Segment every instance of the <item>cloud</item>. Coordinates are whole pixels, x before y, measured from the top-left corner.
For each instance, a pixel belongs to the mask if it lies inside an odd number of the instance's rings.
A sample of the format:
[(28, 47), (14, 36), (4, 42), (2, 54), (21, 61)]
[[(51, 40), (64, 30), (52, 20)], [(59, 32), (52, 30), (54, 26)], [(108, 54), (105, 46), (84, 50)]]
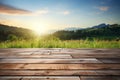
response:
[(38, 15), (47, 14), (48, 12), (48, 10), (42, 10), (36, 11), (34, 12), (22, 9), (18, 8), (8, 5), (0, 3), (0, 14), (11, 15), (25, 16), (34, 16)]
[(27, 14), (31, 14), (32, 12), (27, 10), (16, 8), (12, 6), (4, 4), (0, 4), (0, 14), (7, 14), (16, 15)]
[(107, 6), (102, 6), (98, 7), (99, 10), (104, 11), (108, 11), (109, 9), (109, 7)]
[(49, 11), (47, 10), (40, 10), (33, 13), (37, 15), (47, 14)]
[(60, 13), (64, 15), (69, 15), (70, 13), (70, 11), (64, 11)]

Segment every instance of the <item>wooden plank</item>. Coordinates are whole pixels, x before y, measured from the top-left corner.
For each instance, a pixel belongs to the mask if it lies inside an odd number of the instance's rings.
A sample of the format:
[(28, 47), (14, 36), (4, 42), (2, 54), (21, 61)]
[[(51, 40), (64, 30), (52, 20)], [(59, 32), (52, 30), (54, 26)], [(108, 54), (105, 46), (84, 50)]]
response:
[(111, 54), (115, 53), (113, 54), (120, 53), (120, 49), (88, 49), (74, 48), (70, 49), (69, 47), (69, 49), (59, 48), (8, 48), (6, 49), (0, 49), (0, 53), (5, 52), (3, 53), (9, 52), (13, 52), (17, 53), (22, 52), (36, 52), (34, 53), (38, 52), (37, 53), (41, 52), (45, 52), (58, 53), (56, 52), (61, 53), (65, 53), (63, 54), (67, 53), (71, 53), (69, 54), (74, 53), (72, 54), (77, 53), (89, 54), (94, 53), (113, 53)]
[(73, 49), (75, 48), (69, 49), (71, 48), (67, 49), (63, 49), (65, 48), (61, 49), (61, 51), (59, 52), (58, 53), (57, 52), (53, 52), (53, 53), (57, 53), (57, 55), (59, 53), (63, 54), (61, 53), (66, 54), (71, 54), (74, 53), (72, 54), (77, 53), (81, 54), (79, 53), (86, 54), (93, 54), (94, 52), (94, 54), (98, 53), (96, 54), (100, 53), (98, 54), (103, 53), (113, 53), (111, 54), (115, 53), (113, 54), (120, 53), (120, 49), (92, 49), (94, 48), (90, 49), (83, 49), (79, 48)]
[[(50, 54), (52, 52), (50, 51), (38, 51), (40, 52), (36, 51), (17, 51), (19, 52), (15, 51), (11, 51), (9, 52), (0, 52), (0, 56), (3, 55), (31, 55), (35, 54), (33, 55), (46, 54)], [(63, 55), (63, 54), (62, 53), (62, 55)]]
[(49, 51), (56, 52), (60, 52), (62, 48), (4, 48), (0, 49), (0, 54), (2, 52), (6, 53), (7, 52), (17, 53), (22, 52), (39, 52), (37, 51), (42, 52), (40, 51), (45, 52), (43, 51), (47, 52), (51, 52)]
[(19, 77), (20, 78), (16, 77), (0, 77), (0, 80), (23, 80)]
[(70, 55), (74, 58), (120, 58), (120, 54), (104, 54), (106, 53), (102, 54), (104, 53), (98, 54), (99, 53), (95, 54), (72, 54)]
[(94, 58), (82, 58), (80, 59), (0, 59), (0, 63), (77, 63), (75, 64), (80, 63), (102, 63), (100, 61)]
[(120, 76), (80, 76), (80, 80), (120, 80)]
[(80, 80), (80, 78), (76, 76), (29, 76), (31, 77), (26, 76), (22, 77), (24, 76), (20, 76), (14, 77), (16, 76), (7, 77), (9, 76), (3, 76), (5, 77), (0, 77), (0, 80)]
[(101, 64), (97, 63), (99, 64), (95, 63), (97, 64), (91, 64), (93, 63), (89, 64), (91, 63), (86, 64), (88, 63), (84, 64), (85, 63), (77, 64), (27, 64), (29, 63), (24, 64), (20, 63), (22, 64), (13, 63), (15, 64), (10, 63), (12, 64), (8, 63), (0, 63), (0, 67), (1, 71), (3, 69), (30, 69), (35, 70), (33, 69), (37, 70), (48, 69), (54, 70), (57, 69), (61, 70), (65, 69), (63, 70), (67, 70), (74, 69), (72, 70), (81, 69), (87, 69), (85, 70), (92, 69), (93, 70), (98, 69), (102, 69), (106, 70), (111, 69), (120, 69), (120, 64), (103, 64), (99, 63)]
[[(26, 56), (24, 57), (31, 56), (31, 57), (34, 56), (32, 57), (37, 56), (41, 56), (41, 54), (44, 55), (44, 54), (49, 55), (64, 55), (62, 54), (66, 55), (65, 54), (73, 56), (73, 58), (79, 58), (83, 57), (90, 58), (120, 58), (120, 49), (69, 49), (71, 50), (67, 49), (53, 49), (55, 48), (51, 49), (40, 49), (36, 48), (38, 49), (34, 48), (36, 49), (7, 49), (5, 53), (4, 49), (0, 49), (0, 57), (11, 56), (15, 57), (18, 56)], [(8, 51), (9, 50), (11, 51)]]
[(22, 58), (26, 59), (24, 58), (39, 58), (37, 59), (43, 58), (47, 58), (60, 59), (67, 59), (72, 58), (71, 55), (68, 54), (64, 55), (6, 55), (0, 56), (0, 58), (3, 58), (1, 59), (5, 58), (9, 59), (7, 58), (14, 58), (18, 59)]
[(4, 54), (0, 54), (0, 58), (50, 58), (48, 57), (55, 58), (120, 58), (120, 54), (110, 54), (106, 53), (102, 54), (104, 53), (98, 54), (81, 54), (77, 53), (73, 54), (51, 54), (47, 53), (41, 54), (43, 53), (39, 54), (41, 53), (37, 54), (33, 53), (23, 53), (11, 54), (7, 53), (7, 54), (2, 53)]
[(80, 48), (76, 49), (69, 49), (55, 48), (9, 48), (5, 49), (0, 49), (0, 53), (4, 52), (3, 53), (9, 52), (14, 53), (22, 53), (27, 52), (38, 53), (38, 54), (42, 52), (42, 53), (51, 52), (49, 53), (54, 53), (59, 54), (57, 53), (67, 54), (65, 53), (70, 54), (76, 54), (74, 53), (81, 54), (97, 54), (95, 53), (100, 54), (101, 53), (114, 54), (120, 54), (120, 49), (78, 49)]
[(99, 76), (99, 75), (103, 76), (107, 75), (105, 76), (111, 76), (109, 75), (116, 76), (120, 76), (120, 70), (0, 70), (0, 76), (7, 76), (5, 75), (10, 76), (42, 76), (40, 75), (45, 76), (91, 76), (91, 75), (95, 76)]
[(108, 58), (110, 59), (106, 58), (98, 58), (99, 61), (103, 63), (120, 63), (120, 58)]
[(3, 53), (8, 53), (12, 54), (13, 53), (26, 52), (35, 52), (39, 49), (37, 48), (5, 48), (3, 49), (4, 48), (0, 49), (0, 54)]
[[(59, 54), (60, 55), (60, 54), (70, 54), (73, 58), (83, 58), (84, 57), (84, 58), (120, 58), (120, 49), (77, 49), (77, 51), (75, 49), (71, 49), (70, 51), (66, 51), (67, 49), (64, 50), (60, 52), (53, 52), (52, 54)], [(66, 52), (65, 51), (66, 51)]]
[(36, 80), (80, 80), (80, 78), (78, 77), (23, 77), (23, 79), (21, 80), (31, 80), (29, 79)]

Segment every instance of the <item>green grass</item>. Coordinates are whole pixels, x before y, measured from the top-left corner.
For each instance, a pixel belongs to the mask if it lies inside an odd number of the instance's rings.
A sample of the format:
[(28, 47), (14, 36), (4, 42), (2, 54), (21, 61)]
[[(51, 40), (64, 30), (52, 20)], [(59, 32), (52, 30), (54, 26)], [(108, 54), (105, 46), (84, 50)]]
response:
[(0, 44), (0, 48), (120, 48), (120, 41), (116, 41), (114, 40), (110, 41), (104, 40), (95, 40), (91, 41), (86, 39), (87, 40), (64, 40), (64, 41), (57, 39), (37, 39), (35, 40), (23, 40), (9, 41), (1, 42)]

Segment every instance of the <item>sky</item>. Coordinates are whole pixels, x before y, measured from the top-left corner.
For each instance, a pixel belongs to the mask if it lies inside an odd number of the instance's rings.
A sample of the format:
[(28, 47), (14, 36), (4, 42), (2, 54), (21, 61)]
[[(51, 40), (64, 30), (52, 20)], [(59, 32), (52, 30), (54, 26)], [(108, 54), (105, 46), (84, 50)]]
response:
[(71, 27), (84, 28), (89, 27), (103, 23), (110, 24), (119, 24), (120, 20), (120, 0), (0, 0), (0, 23), (5, 24), (27, 28), (31, 29), (39, 33), (40, 34), (47, 33), (51, 31), (58, 30)]

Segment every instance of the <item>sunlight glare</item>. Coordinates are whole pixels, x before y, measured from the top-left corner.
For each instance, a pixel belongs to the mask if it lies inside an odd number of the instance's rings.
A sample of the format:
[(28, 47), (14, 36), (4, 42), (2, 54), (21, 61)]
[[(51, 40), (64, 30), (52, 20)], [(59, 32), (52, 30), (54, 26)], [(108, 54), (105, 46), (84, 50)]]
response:
[(47, 31), (46, 27), (34, 27), (34, 31), (39, 35), (43, 35), (43, 34), (47, 33)]

